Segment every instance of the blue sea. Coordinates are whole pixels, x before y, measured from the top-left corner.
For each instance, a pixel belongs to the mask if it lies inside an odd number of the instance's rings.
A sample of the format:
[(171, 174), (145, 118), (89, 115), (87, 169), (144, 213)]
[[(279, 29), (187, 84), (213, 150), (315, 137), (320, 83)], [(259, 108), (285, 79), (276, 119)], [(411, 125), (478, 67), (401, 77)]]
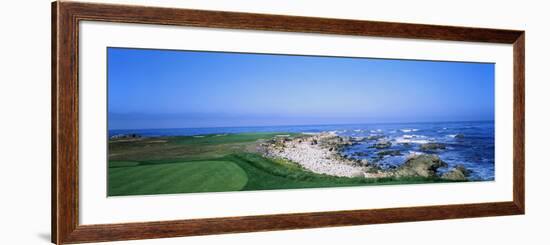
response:
[[(252, 127), (187, 128), (169, 129), (109, 130), (109, 137), (122, 134), (136, 134), (147, 137), (162, 136), (185, 136), (211, 134), (220, 134), (254, 132), (284, 132), (307, 133), (333, 132), (341, 136), (349, 136), (360, 140), (355, 144), (345, 149), (343, 154), (353, 158), (362, 159), (367, 159), (371, 162), (376, 162), (384, 168), (391, 168), (396, 167), (403, 163), (409, 154), (436, 154), (449, 165), (448, 169), (460, 164), (473, 171), (469, 178), (473, 180), (494, 180), (494, 121), (484, 121), (482, 122), (446, 122), (424, 123), (399, 123), (365, 124), (327, 125), (276, 126)], [(377, 149), (372, 147), (376, 140), (368, 140), (369, 136), (379, 137), (392, 143), (388, 149)], [(446, 148), (428, 151), (422, 151), (420, 145), (431, 142), (444, 144)], [(401, 155), (392, 156), (388, 155), (381, 157), (376, 153), (388, 150), (400, 151)]]

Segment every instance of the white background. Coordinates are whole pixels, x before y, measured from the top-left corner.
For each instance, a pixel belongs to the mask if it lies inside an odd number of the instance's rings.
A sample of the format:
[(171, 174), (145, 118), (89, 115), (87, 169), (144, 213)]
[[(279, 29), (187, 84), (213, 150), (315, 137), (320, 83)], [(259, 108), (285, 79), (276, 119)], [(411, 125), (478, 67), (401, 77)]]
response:
[[(379, 243), (390, 244), (405, 243), (409, 244), (524, 243), (545, 244), (548, 240), (543, 232), (548, 230), (547, 221), (550, 217), (548, 191), (548, 173), (550, 169), (545, 147), (549, 136), (548, 97), (548, 65), (550, 34), (544, 23), (550, 21), (544, 1), (489, 1), (395, 1), (391, 0), (366, 2), (362, 1), (294, 1), (290, 0), (256, 1), (235, 0), (229, 1), (204, 1), (155, 1), (174, 6), (208, 9), (362, 19), (519, 29), (527, 30), (526, 58), (527, 110), (526, 118), (527, 162), (527, 214), (523, 216), (499, 217), (349, 227), (255, 233), (123, 242), (114, 244), (261, 244), (276, 244), (287, 243), (306, 244), (314, 242), (321, 244), (341, 243), (352, 244)], [(4, 244), (47, 244), (49, 239), (50, 151), (50, 1), (11, 1), (3, 5), (0, 15), (2, 28), (1, 47), (0, 105), (2, 114), (0, 142), (1, 164), (0, 176), (2, 195), (0, 206), (0, 241)]]
[[(83, 22), (80, 26), (80, 64), (80, 156), (79, 167), (80, 175), (79, 186), (80, 224), (115, 223), (252, 215), (397, 207), (508, 201), (512, 201), (512, 93), (513, 87), (512, 46), (481, 43), (452, 42), (364, 37), (347, 37), (328, 35), (216, 29), (93, 22)], [(114, 197), (106, 198), (107, 160), (106, 110), (107, 104), (106, 47), (128, 47), (271, 53), (389, 58), (491, 62), (495, 62), (495, 163), (495, 181), (470, 183), (335, 188), (212, 193)]]

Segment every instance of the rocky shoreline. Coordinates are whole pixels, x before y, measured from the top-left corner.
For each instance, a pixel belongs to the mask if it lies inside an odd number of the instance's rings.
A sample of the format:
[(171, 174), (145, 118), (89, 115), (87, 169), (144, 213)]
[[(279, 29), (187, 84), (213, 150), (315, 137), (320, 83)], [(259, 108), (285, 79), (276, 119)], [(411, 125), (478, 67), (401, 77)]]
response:
[[(459, 165), (444, 173), (437, 171), (441, 168), (449, 166), (435, 154), (412, 154), (407, 156), (405, 162), (400, 166), (394, 169), (385, 169), (375, 163), (370, 162), (365, 159), (361, 160), (348, 157), (341, 154), (342, 150), (346, 147), (356, 144), (363, 139), (340, 136), (331, 132), (325, 132), (317, 134), (304, 134), (292, 137), (284, 135), (281, 135), (260, 143), (258, 149), (265, 157), (274, 158), (281, 158), (291, 161), (312, 172), (320, 174), (343, 177), (382, 178), (393, 177), (397, 178), (404, 177), (415, 177), (438, 178), (454, 181), (466, 181), (470, 171), (463, 166)], [(378, 139), (379, 141), (372, 146), (381, 149), (387, 148), (392, 143), (383, 139)], [(445, 146), (432, 144), (424, 147), (432, 149), (444, 147)], [(400, 154), (402, 153), (389, 151), (384, 154)]]

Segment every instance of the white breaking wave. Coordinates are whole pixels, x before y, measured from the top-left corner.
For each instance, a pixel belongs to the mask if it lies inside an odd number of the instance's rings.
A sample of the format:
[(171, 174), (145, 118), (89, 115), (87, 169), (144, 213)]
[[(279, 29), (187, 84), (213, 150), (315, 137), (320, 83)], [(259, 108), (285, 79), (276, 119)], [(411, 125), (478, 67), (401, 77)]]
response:
[(396, 139), (395, 137), (395, 142), (398, 143), (408, 143), (425, 144), (430, 142), (430, 141), (426, 139), (421, 139), (413, 138), (397, 137)]
[(415, 151), (409, 151), (409, 155), (413, 155), (412, 156), (425, 154), (426, 153)]
[(422, 135), (414, 135), (414, 134), (412, 135), (406, 134), (401, 137), (405, 139), (420, 138), (427, 138), (426, 136)]
[(418, 131), (418, 129), (413, 129), (415, 128), (411, 129), (401, 129), (401, 131), (405, 133), (414, 132)]

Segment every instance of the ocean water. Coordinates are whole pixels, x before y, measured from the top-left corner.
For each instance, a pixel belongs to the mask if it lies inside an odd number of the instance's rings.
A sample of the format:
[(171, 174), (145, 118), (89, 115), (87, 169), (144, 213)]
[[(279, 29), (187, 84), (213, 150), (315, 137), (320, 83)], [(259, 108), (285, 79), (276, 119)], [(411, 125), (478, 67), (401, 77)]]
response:
[[(472, 171), (470, 180), (494, 180), (494, 121), (485, 121), (483, 122), (447, 122), (425, 123), (395, 123), (373, 124), (322, 125), (288, 126), (243, 127), (195, 128), (167, 129), (112, 130), (109, 131), (109, 137), (122, 134), (136, 134), (147, 137), (162, 136), (185, 136), (211, 134), (242, 133), (251, 132), (285, 132), (308, 133), (333, 132), (341, 136), (348, 136), (357, 139), (357, 143), (343, 150), (343, 154), (355, 159), (367, 159), (371, 162), (375, 162), (384, 168), (394, 168), (405, 162), (407, 156), (411, 154), (436, 154), (449, 165), (448, 169), (441, 169), (443, 172), (459, 164), (463, 165)], [(377, 140), (368, 140), (369, 136), (391, 142), (391, 147), (384, 149), (377, 149), (373, 147)], [(445, 145), (445, 149), (427, 150), (422, 150), (421, 145), (427, 143), (440, 143)], [(383, 151), (389, 150), (399, 154), (389, 155), (379, 155)]]

